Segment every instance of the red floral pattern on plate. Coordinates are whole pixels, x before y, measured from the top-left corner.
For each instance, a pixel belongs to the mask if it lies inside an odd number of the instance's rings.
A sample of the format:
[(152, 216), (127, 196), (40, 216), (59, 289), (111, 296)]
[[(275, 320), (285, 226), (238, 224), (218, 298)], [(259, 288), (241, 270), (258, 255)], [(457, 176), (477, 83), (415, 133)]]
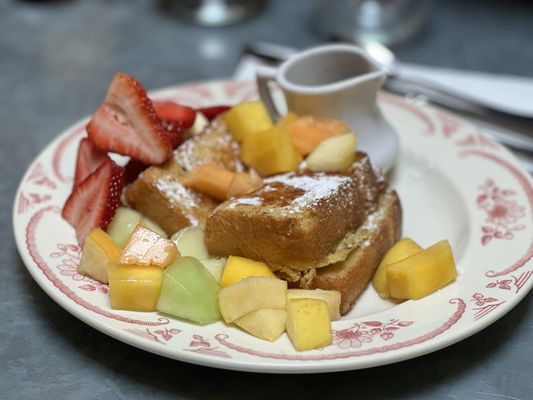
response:
[(504, 290), (512, 290), (511, 283), (515, 288), (515, 293), (518, 293), (521, 289), (533, 275), (533, 270), (529, 270), (531, 271), (526, 271), (521, 274), (517, 276), (511, 274), (511, 279), (506, 279), (498, 280), (491, 282), (486, 285), (486, 288), (496, 288)]
[(50, 258), (62, 258), (61, 263), (56, 266), (60, 271), (60, 275), (65, 276), (70, 276), (75, 281), (87, 282), (85, 284), (78, 286), (81, 289), (87, 291), (97, 291), (103, 294), (108, 294), (108, 286), (100, 282), (78, 273), (77, 269), (80, 261), (80, 256), (81, 250), (79, 246), (75, 244), (58, 243), (57, 246), (58, 251), (55, 251), (50, 254)]
[(164, 344), (173, 338), (173, 337), (181, 332), (181, 330), (175, 328), (167, 329), (169, 328), (157, 329), (155, 330), (147, 328), (143, 330), (135, 328), (129, 328), (124, 330), (137, 336), (162, 344)]
[(355, 348), (360, 348), (366, 343), (372, 342), (374, 337), (377, 336), (386, 341), (392, 339), (394, 336), (394, 332), (401, 328), (407, 327), (412, 325), (414, 321), (400, 321), (397, 319), (391, 319), (390, 321), (385, 323), (378, 321), (355, 322), (351, 327), (345, 329), (333, 331), (333, 344), (342, 349)]
[(514, 232), (524, 230), (526, 225), (516, 223), (525, 216), (525, 207), (518, 204), (514, 199), (516, 195), (515, 191), (498, 187), (492, 179), (488, 179), (480, 188), (481, 193), (477, 197), (476, 201), (477, 207), (486, 212), (487, 216), (485, 220), (486, 224), (481, 227), (482, 232), (481, 243), (486, 246), (493, 238), (511, 240), (514, 236)]
[(228, 358), (233, 358), (229, 354), (223, 351), (218, 350), (218, 346), (213, 347), (207, 338), (206, 340), (202, 335), (194, 334), (193, 336), (193, 340), (190, 342), (189, 347), (184, 349), (186, 351), (208, 355), (217, 357)]
[(473, 307), (474, 312), (474, 322), (480, 319), (496, 309), (499, 306), (506, 301), (500, 301), (496, 298), (492, 297), (487, 297), (481, 293), (477, 292), (472, 295), (472, 299), (470, 301), (474, 303), (477, 307)]

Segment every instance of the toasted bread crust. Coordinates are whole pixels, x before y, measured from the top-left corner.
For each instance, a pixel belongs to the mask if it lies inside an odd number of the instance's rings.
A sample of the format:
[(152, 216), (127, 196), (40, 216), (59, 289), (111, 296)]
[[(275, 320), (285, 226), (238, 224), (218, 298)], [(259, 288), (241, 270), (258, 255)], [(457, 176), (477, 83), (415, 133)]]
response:
[(266, 179), (263, 188), (236, 199), (231, 199), (217, 207), (207, 220), (205, 240), (209, 254), (224, 256), (235, 255), (263, 261), (276, 270), (286, 265), (295, 270), (305, 271), (332, 263), (328, 258), (348, 232), (356, 230), (369, 214), (377, 209), (377, 200), (385, 185), (375, 174), (366, 154), (359, 153), (351, 171), (343, 174), (309, 173), (293, 173), (276, 176)]
[(155, 221), (170, 235), (183, 228), (190, 225), (197, 225), (204, 226), (208, 216), (218, 203), (207, 196), (184, 187), (180, 182), (183, 175), (197, 166), (208, 163), (223, 167), (231, 171), (241, 171), (243, 167), (238, 156), (238, 146), (231, 136), (227, 131), (225, 124), (218, 120), (202, 133), (191, 137), (175, 150), (171, 159), (161, 166), (152, 166), (145, 170), (126, 190), (126, 199), (130, 206)]
[[(304, 275), (300, 279), (294, 286), (310, 289), (336, 290), (341, 293), (341, 300), (340, 311), (343, 315), (350, 311), (357, 299), (368, 285), (374, 273), (385, 254), (401, 236), (402, 220), (402, 211), (400, 201), (395, 191), (387, 191), (380, 197), (378, 210), (369, 216), (365, 222), (358, 230), (358, 244), (343, 262), (339, 262), (325, 267), (310, 271)], [(287, 277), (286, 273), (282, 276)]]

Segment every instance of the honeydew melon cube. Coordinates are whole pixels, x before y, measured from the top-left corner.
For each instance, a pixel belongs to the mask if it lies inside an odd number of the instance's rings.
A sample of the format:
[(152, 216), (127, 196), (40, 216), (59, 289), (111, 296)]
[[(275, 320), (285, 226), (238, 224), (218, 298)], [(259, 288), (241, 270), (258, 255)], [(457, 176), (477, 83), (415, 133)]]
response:
[(157, 303), (157, 310), (161, 312), (201, 324), (206, 324), (215, 322), (221, 319), (217, 298), (220, 288), (216, 281), (197, 258), (186, 256), (182, 256), (175, 262), (171, 266), (166, 269), (163, 280), (161, 294)]

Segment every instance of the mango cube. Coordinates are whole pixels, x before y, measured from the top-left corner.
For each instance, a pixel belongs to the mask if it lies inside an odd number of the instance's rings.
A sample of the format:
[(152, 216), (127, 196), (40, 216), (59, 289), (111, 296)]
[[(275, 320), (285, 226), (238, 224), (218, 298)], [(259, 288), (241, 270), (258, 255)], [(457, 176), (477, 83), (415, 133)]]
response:
[(248, 166), (255, 169), (260, 175), (264, 176), (297, 170), (302, 158), (294, 146), (290, 137), (287, 132), (277, 127), (272, 128), (254, 133), (246, 136), (242, 142), (240, 155), (243, 162)]
[(312, 290), (300, 289), (288, 289), (287, 294), (287, 300), (289, 301), (293, 299), (302, 298), (320, 299), (326, 302), (328, 306), (328, 312), (330, 317), (330, 321), (332, 321), (340, 319), (340, 313), (341, 293), (337, 291), (333, 290), (328, 290), (316, 289)]
[(391, 297), (389, 291), (386, 271), (388, 266), (389, 265), (409, 257), (421, 251), (423, 249), (415, 242), (409, 238), (404, 238), (391, 247), (381, 262), (374, 276), (372, 283), (381, 298), (387, 299)]
[(253, 311), (262, 308), (285, 309), (286, 305), (287, 282), (279, 279), (259, 276), (252, 276), (244, 280), (222, 288), (218, 295), (218, 299), (220, 311), (225, 322), (232, 322)]
[(77, 271), (79, 273), (106, 284), (108, 283), (108, 264), (118, 262), (122, 252), (109, 235), (100, 228), (94, 228), (89, 234), (84, 244), (80, 261)]
[(243, 140), (247, 135), (262, 131), (272, 127), (272, 122), (266, 109), (261, 101), (250, 102), (242, 103), (232, 107), (225, 115), (225, 121), (234, 138), (239, 142)]
[(389, 265), (386, 272), (389, 290), (392, 297), (400, 299), (418, 299), (427, 295), (443, 287), (454, 280), (457, 275), (454, 258), (451, 247), (448, 241), (444, 240), (437, 243), (409, 257)]
[(109, 296), (112, 309), (128, 310), (133, 311), (144, 311), (146, 312), (155, 311), (161, 288), (164, 270), (160, 267), (137, 265), (110, 265), (108, 270), (109, 284)]
[(299, 351), (309, 350), (329, 345), (332, 341), (332, 332), (327, 303), (323, 300), (306, 298), (288, 300), (287, 311), (286, 331), (295, 348)]
[(255, 336), (269, 341), (273, 341), (280, 337), (285, 330), (286, 314), (286, 309), (273, 309), (261, 308), (263, 309), (258, 309), (247, 314), (234, 321), (240, 328)]
[(179, 253), (174, 242), (163, 237), (149, 228), (139, 224), (134, 230), (124, 248), (120, 260), (120, 264), (149, 265), (153, 265), (165, 268), (175, 261)]
[(241, 257), (233, 256), (229, 256), (223, 271), (220, 283), (221, 287), (227, 286), (245, 279), (251, 276), (262, 276), (276, 278), (272, 271), (265, 263)]
[(319, 171), (328, 172), (344, 171), (350, 167), (355, 160), (357, 138), (354, 132), (350, 132), (331, 137), (320, 142), (316, 147), (309, 155), (306, 159), (307, 168), (312, 171), (319, 172)]

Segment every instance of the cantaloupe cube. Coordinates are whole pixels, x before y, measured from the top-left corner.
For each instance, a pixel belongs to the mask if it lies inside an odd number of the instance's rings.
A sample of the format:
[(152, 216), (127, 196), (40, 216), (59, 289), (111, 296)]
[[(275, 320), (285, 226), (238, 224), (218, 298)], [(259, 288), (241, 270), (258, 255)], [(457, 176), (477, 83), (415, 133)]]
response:
[(89, 234), (84, 244), (80, 261), (77, 272), (103, 283), (108, 283), (108, 264), (118, 262), (122, 252), (109, 235), (100, 228), (95, 228)]
[(133, 311), (155, 311), (161, 288), (164, 269), (152, 266), (132, 265), (115, 265), (111, 264), (108, 269), (109, 285), (109, 296), (112, 309), (128, 310)]
[(262, 276), (276, 278), (276, 277), (272, 271), (265, 263), (241, 257), (233, 256), (229, 256), (226, 262), (220, 282), (221, 287), (227, 286), (245, 279), (251, 276)]
[(250, 170), (250, 173), (240, 172), (235, 172), (229, 187), (227, 195), (228, 198), (232, 197), (239, 196), (249, 193), (257, 189), (262, 186), (262, 179), (254, 170)]
[(409, 238), (403, 238), (391, 247), (381, 262), (376, 272), (372, 281), (373, 286), (380, 296), (381, 297), (387, 299), (391, 297), (389, 291), (386, 271), (388, 266), (389, 265), (409, 257), (421, 251), (423, 249), (415, 242)]
[(234, 138), (239, 142), (243, 140), (248, 134), (252, 133), (252, 134), (272, 127), (272, 122), (266, 109), (261, 101), (250, 102), (242, 103), (232, 107), (225, 115), (225, 121)]
[(292, 299), (287, 302), (287, 312), (286, 329), (289, 337), (295, 348), (299, 351), (309, 350), (329, 345), (332, 341), (332, 332), (327, 303), (323, 300), (306, 298)]
[(289, 114), (279, 122), (279, 126), (288, 132), (297, 150), (304, 156), (312, 152), (320, 142), (328, 138), (349, 131), (348, 126), (343, 122), (330, 118), (308, 115), (298, 117), (293, 114)]
[(179, 254), (176, 246), (174, 242), (168, 239), (162, 237), (158, 234), (145, 226), (138, 224), (123, 250), (120, 260), (120, 264), (147, 265), (154, 265), (164, 268), (172, 264)]
[(418, 299), (427, 295), (443, 287), (454, 280), (457, 275), (453, 253), (450, 245), (447, 240), (443, 240), (409, 257), (387, 266), (386, 271), (387, 278), (390, 295), (395, 298), (402, 299)]
[(286, 309), (271, 309), (261, 308), (263, 309), (258, 309), (247, 314), (234, 321), (240, 328), (255, 336), (269, 341), (273, 341), (280, 337), (285, 330), (286, 316)]
[(211, 197), (219, 201), (224, 201), (228, 196), (229, 189), (235, 175), (233, 172), (218, 166), (208, 164), (204, 164), (194, 169), (187, 173), (182, 177), (181, 182), (184, 186)]
[(242, 143), (240, 156), (244, 163), (248, 166), (254, 169), (263, 176), (292, 171), (297, 169), (302, 159), (301, 156), (295, 148), (287, 132), (277, 127), (272, 128), (249, 135), (245, 137)]

